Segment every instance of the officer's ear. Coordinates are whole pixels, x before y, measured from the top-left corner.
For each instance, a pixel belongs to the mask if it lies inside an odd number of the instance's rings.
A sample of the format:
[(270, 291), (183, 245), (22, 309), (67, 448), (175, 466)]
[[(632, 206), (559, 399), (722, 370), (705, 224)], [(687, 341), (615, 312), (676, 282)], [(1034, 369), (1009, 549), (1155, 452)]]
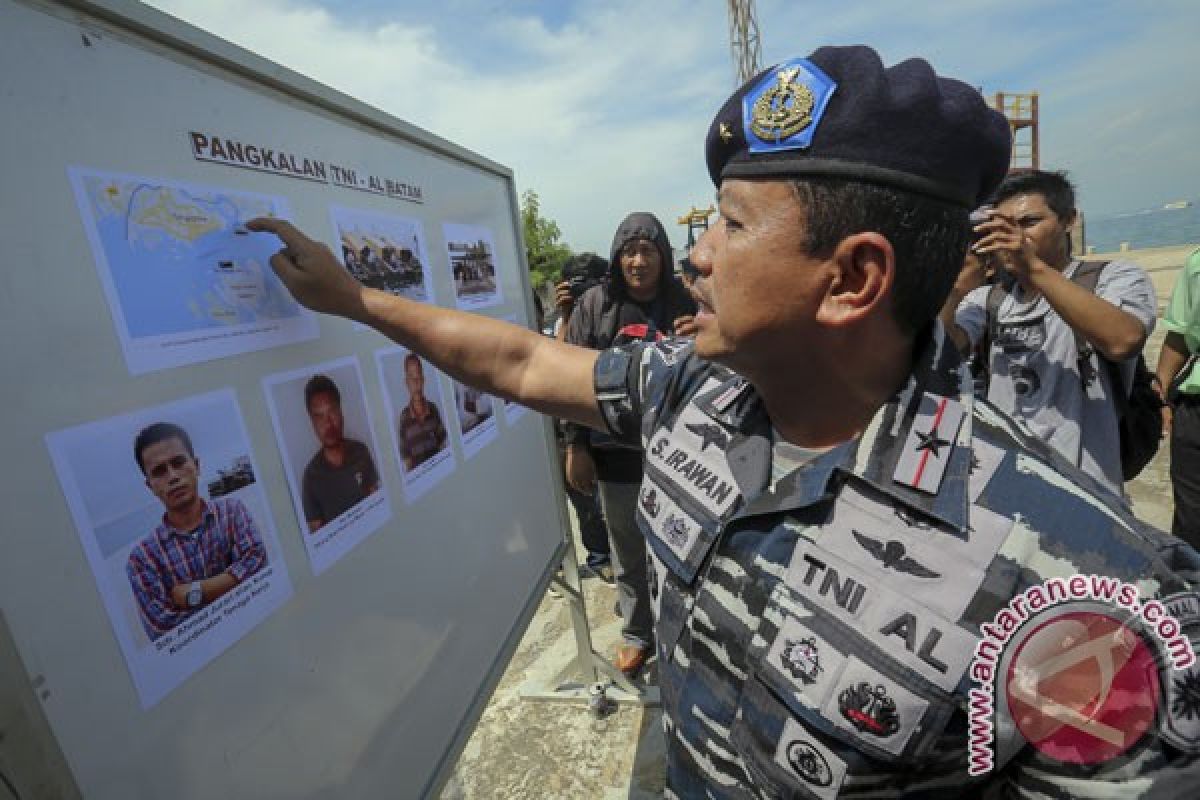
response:
[(876, 314), (888, 312), (890, 295), (894, 281), (895, 265), (894, 249), (887, 238), (877, 232), (860, 232), (845, 237), (836, 246), (828, 262), (832, 273), (826, 293), (817, 312), (817, 320), (825, 325), (838, 327), (856, 324)]

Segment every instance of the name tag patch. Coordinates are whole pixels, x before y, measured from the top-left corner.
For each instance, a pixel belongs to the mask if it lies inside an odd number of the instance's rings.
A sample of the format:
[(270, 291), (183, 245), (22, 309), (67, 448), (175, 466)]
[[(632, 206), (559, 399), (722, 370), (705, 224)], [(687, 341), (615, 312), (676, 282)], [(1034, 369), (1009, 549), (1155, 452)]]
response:
[(864, 642), (863, 649), (876, 648), (942, 690), (951, 691), (957, 687), (969, 664), (977, 639), (973, 634), (914, 599), (883, 584), (875, 577), (814, 546), (800, 543), (794, 552), (785, 577), (786, 586), (815, 606), (828, 611), (847, 624), (856, 638)]
[(678, 486), (683, 493), (715, 518), (721, 518), (733, 508), (740, 495), (724, 453), (730, 444), (730, 432), (692, 405), (688, 405), (676, 420), (670, 431), (661, 429), (652, 436), (646, 451), (646, 461), (649, 466)]
[(847, 770), (846, 763), (795, 720), (789, 718), (785, 722), (775, 753), (775, 762), (786, 772), (797, 777), (810, 792), (821, 800), (837, 798), (845, 779)]

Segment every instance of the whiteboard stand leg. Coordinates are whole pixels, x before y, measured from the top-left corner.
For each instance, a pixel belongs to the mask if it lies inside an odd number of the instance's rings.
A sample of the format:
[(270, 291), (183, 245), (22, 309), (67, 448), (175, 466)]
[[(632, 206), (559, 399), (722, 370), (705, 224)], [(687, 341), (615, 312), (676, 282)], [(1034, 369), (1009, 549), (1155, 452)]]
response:
[(550, 686), (545, 680), (531, 679), (520, 689), (520, 696), (525, 700), (589, 703), (592, 687), (598, 684), (604, 687), (604, 695), (615, 703), (654, 706), (661, 704), (658, 686), (637, 686), (610, 662), (595, 652), (592, 642), (582, 587), (577, 564), (573, 537), (568, 536), (566, 550), (559, 575), (552, 578), (552, 582), (563, 594), (569, 608), (576, 644), (575, 670), (578, 680), (567, 680)]

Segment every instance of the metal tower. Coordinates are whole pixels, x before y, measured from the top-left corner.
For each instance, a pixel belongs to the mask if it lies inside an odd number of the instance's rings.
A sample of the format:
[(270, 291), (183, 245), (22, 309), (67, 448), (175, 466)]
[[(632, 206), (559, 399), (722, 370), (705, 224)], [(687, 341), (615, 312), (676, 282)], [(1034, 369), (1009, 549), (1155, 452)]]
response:
[(1038, 92), (1024, 93), (996, 92), (991, 107), (1007, 116), (1012, 133), (1012, 150), (1010, 172), (1021, 172), (1040, 169), (1039, 114)]
[(735, 71), (735, 85), (740, 86), (760, 71), (761, 55), (760, 38), (754, 0), (727, 0), (730, 31), (730, 48)]

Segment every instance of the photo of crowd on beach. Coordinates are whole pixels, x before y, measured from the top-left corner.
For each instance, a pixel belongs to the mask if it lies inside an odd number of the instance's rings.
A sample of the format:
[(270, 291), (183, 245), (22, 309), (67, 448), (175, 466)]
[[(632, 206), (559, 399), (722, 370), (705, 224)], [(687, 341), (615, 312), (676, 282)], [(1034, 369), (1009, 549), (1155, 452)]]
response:
[(447, 223), (443, 227), (449, 265), (454, 283), (457, 307), (461, 309), (475, 309), (497, 305), (503, 302), (502, 292), (498, 283), (494, 244), (492, 234), (488, 227)]
[(433, 302), (433, 295), (421, 223), (414, 219), (334, 206), (331, 210), (334, 227), (340, 247), (339, 254), (346, 269), (364, 285), (420, 302)]
[(144, 708), (150, 707), (255, 627), (288, 599), (292, 591), (270, 510), (233, 391), (223, 390), (49, 434), (47, 443), (103, 601)]

